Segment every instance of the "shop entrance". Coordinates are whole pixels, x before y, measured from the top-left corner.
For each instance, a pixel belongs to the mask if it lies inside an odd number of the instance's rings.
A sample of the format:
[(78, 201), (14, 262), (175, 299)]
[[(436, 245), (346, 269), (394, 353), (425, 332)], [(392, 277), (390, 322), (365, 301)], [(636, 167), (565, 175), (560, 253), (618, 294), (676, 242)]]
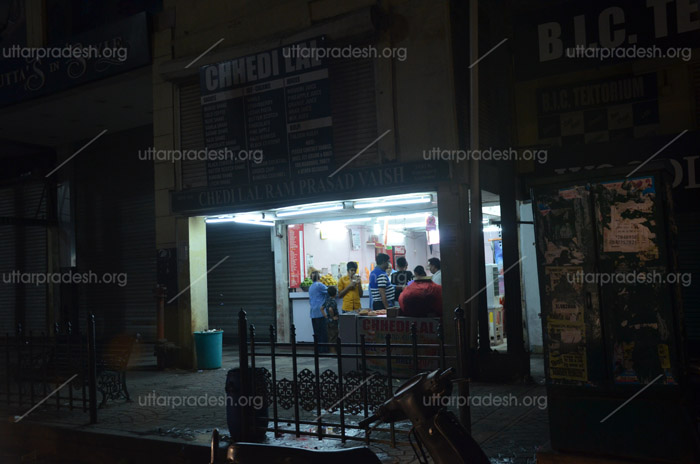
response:
[[(357, 263), (363, 291), (360, 309), (371, 309), (369, 282), (377, 254), (386, 252), (390, 257), (389, 274), (404, 269), (413, 272), (416, 266), (422, 266), (429, 278), (432, 274), (428, 262), (432, 258), (440, 258), (436, 192), (421, 192), (411, 194), (318, 203), (207, 218), (208, 261), (211, 265), (228, 255), (229, 259), (209, 275), (209, 327), (232, 327), (238, 310), (243, 308), (262, 336), (271, 323), (280, 325), (279, 311), (288, 311), (288, 322), (296, 326), (296, 342), (311, 343), (313, 339), (308, 289), (310, 270), (318, 270), (327, 286), (337, 286), (339, 279), (346, 275), (348, 261)], [(342, 310), (342, 299), (338, 299), (338, 305)], [(274, 319), (276, 309), (279, 317)]]

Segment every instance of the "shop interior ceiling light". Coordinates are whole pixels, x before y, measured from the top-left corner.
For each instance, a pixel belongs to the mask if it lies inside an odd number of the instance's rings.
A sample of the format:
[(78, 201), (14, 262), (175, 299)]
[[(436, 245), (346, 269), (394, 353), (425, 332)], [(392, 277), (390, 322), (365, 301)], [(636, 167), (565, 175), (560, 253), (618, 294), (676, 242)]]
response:
[(207, 223), (219, 223), (230, 222), (234, 222), (234, 218), (231, 216), (223, 216), (219, 217), (213, 218), (208, 218), (204, 221)]
[(376, 200), (365, 202), (359, 201), (354, 204), (354, 209), (379, 208), (393, 206), (397, 206), (415, 204), (428, 203), (432, 201), (432, 197), (429, 195), (424, 196), (381, 200)]
[(258, 225), (263, 226), (274, 227), (275, 223), (273, 222), (256, 220), (254, 219), (234, 218), (232, 222), (244, 224)]
[(339, 224), (350, 225), (353, 223), (369, 222), (374, 218), (368, 217), (359, 217), (357, 218), (337, 219), (326, 221), (327, 220), (320, 221), (321, 226), (328, 224)]
[(246, 224), (266, 226), (272, 227), (275, 225), (274, 221), (267, 220), (263, 220), (263, 214), (247, 214), (245, 215), (239, 215), (231, 216), (231, 215), (208, 218), (204, 221), (207, 223), (225, 223), (230, 222)]
[(286, 217), (320, 213), (340, 210), (344, 208), (342, 204), (336, 204), (334, 205), (318, 206), (306, 208), (290, 210), (281, 210), (276, 212), (276, 217)]

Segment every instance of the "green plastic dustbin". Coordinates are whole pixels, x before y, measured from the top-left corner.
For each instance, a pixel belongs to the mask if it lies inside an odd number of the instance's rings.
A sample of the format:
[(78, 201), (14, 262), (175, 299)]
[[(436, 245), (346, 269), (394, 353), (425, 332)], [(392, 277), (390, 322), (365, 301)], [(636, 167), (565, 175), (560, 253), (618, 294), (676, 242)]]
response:
[(222, 367), (222, 338), (223, 330), (216, 330), (218, 331), (194, 332), (194, 338), (198, 369), (217, 369)]

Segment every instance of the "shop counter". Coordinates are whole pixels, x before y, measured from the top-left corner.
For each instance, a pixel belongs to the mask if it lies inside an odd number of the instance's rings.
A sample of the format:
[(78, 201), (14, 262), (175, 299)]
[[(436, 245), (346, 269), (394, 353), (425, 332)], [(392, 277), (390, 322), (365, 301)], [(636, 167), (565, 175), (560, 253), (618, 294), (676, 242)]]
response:
[[(313, 343), (313, 330), (310, 315), (310, 311), (309, 296), (308, 292), (290, 292), (289, 295), (292, 314), (292, 322), (295, 326), (296, 330), (296, 343), (303, 343), (305, 342)], [(369, 296), (361, 297), (362, 307), (369, 307)], [(342, 304), (342, 299), (338, 299), (339, 311)]]
[[(441, 321), (441, 318), (424, 318), (402, 317), (390, 318), (384, 315), (380, 316), (361, 316), (354, 313), (341, 314), (339, 326), (339, 335), (344, 343), (360, 343), (361, 335), (365, 335), (365, 344), (386, 344), (386, 334), (391, 334), (391, 344), (411, 344), (411, 324), (416, 323), (418, 344), (439, 344), (437, 329)], [(407, 378), (413, 375), (412, 359), (408, 358), (392, 359), (392, 377)], [(386, 360), (381, 358), (367, 358), (367, 370), (386, 374)], [(356, 359), (343, 359), (343, 373), (361, 369), (360, 360)], [(438, 365), (437, 360), (419, 359), (418, 366), (419, 371), (437, 369)], [(419, 355), (439, 356), (439, 351), (437, 347), (419, 349)], [(392, 350), (392, 355), (412, 356), (412, 348), (396, 348)], [(366, 349), (367, 354), (376, 355), (386, 355), (386, 349), (378, 347)], [(347, 349), (349, 352), (359, 354), (360, 350)]]

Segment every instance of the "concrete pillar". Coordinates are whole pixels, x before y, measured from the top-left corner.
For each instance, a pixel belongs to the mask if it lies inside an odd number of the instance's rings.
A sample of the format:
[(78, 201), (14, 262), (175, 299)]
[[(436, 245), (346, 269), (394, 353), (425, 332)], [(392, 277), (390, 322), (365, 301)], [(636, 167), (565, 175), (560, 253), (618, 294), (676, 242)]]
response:
[[(274, 254), (276, 279), (275, 280), (276, 302), (276, 341), (280, 343), (287, 343), (291, 341), (290, 337), (291, 321), (290, 312), (288, 258), (287, 231), (287, 227), (279, 225), (271, 229), (272, 250)], [(263, 336), (267, 335), (260, 333)]]
[(206, 235), (206, 224), (203, 217), (177, 218), (177, 248), (179, 296), (173, 302), (177, 315), (178, 326), (176, 343), (180, 348), (179, 363), (184, 368), (194, 368), (196, 360), (193, 337), (194, 332), (208, 329), (208, 317)]
[[(440, 248), (442, 279), (443, 311), (443, 324), (447, 343), (454, 343), (455, 339), (454, 328), (454, 310), (468, 299), (469, 252), (468, 203), (468, 187), (457, 180), (455, 182), (443, 184), (438, 188), (438, 211), (440, 235)], [(465, 315), (469, 344), (473, 349), (476, 345), (476, 325), (467, 310)]]

